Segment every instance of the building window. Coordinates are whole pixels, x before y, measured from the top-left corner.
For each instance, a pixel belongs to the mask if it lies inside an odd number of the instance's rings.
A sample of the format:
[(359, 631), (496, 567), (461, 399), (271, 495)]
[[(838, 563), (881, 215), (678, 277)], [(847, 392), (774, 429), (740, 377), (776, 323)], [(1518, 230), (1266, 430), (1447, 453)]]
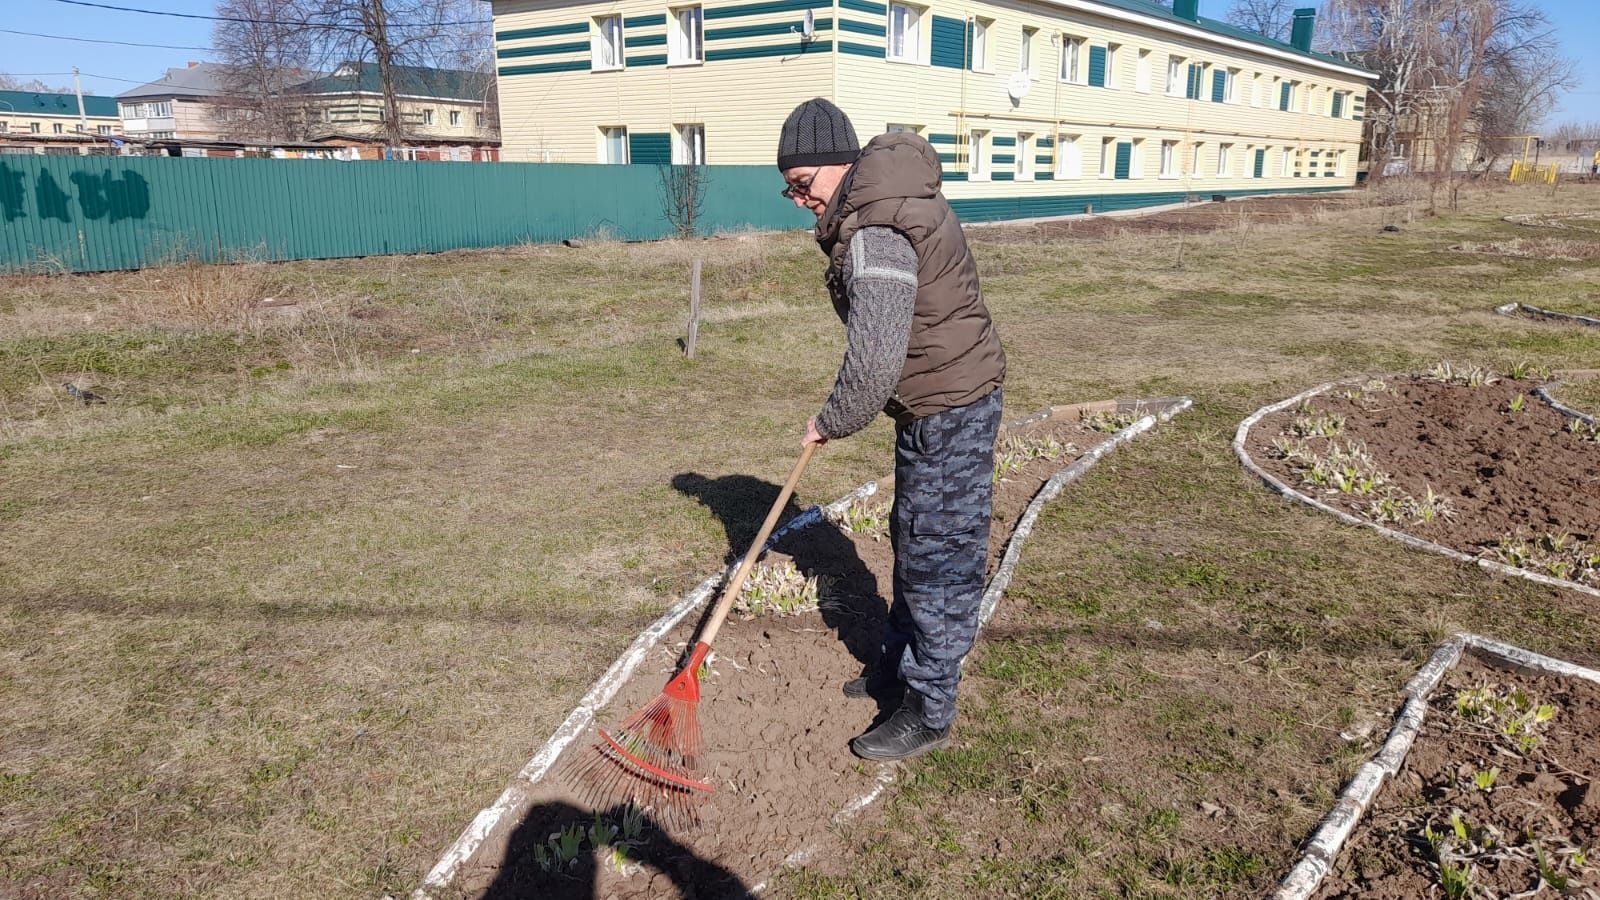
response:
[(461, 124), (461, 113), (455, 110), (449, 111), (449, 124), (453, 127), (459, 127)]
[(30, 125), (30, 133), (38, 134), (41, 130), (40, 123), (36, 122), (32, 122)]
[(1251, 106), (1258, 108), (1263, 104), (1263, 77), (1262, 73), (1258, 72), (1253, 74), (1251, 89)]
[(1019, 133), (1016, 140), (1014, 173), (1017, 180), (1024, 180), (1031, 179), (1033, 171), (1032, 167), (1034, 147), (1034, 136), (1030, 133)]
[(74, 126), (74, 131), (80, 134), (85, 133), (86, 130), (84, 125), (81, 123), (79, 123)]
[(1231, 176), (1231, 161), (1230, 157), (1232, 146), (1231, 144), (1224, 143), (1219, 145), (1217, 168), (1217, 177), (1224, 178)]
[(703, 27), (703, 6), (695, 5), (674, 10), (669, 62), (676, 65), (687, 64), (704, 63)]
[(422, 113), (422, 124), (430, 126), (434, 124), (434, 110), (430, 108), (425, 108)]
[(1184, 59), (1174, 56), (1169, 56), (1168, 59), (1165, 91), (1169, 96), (1178, 97), (1184, 95)]
[(479, 111), (475, 113), (475, 125), (480, 128), (485, 127), (486, 117), (484, 112)]
[(1135, 179), (1143, 178), (1143, 166), (1145, 139), (1133, 139), (1130, 145), (1128, 171), (1128, 177)]
[(988, 72), (992, 70), (990, 58), (988, 37), (993, 24), (992, 20), (976, 19), (972, 20), (972, 28), (971, 67), (972, 71)]
[(1084, 83), (1082, 61), (1083, 39), (1062, 35), (1062, 49), (1060, 63), (1060, 81), (1072, 83)]
[(612, 126), (600, 128), (599, 147), (599, 162), (603, 164), (611, 164), (620, 165), (628, 163), (628, 140), (626, 127)]
[(1281, 152), (1280, 163), (1280, 177), (1290, 177), (1292, 170), (1292, 160), (1290, 148), (1284, 147)]
[(969, 180), (976, 181), (986, 181), (990, 179), (990, 170), (988, 156), (988, 132), (983, 130), (972, 130), (969, 134)]
[(7, 133), (9, 129), (9, 125), (6, 121), (0, 120), (0, 133)]
[(595, 29), (592, 40), (592, 68), (596, 70), (611, 70), (623, 68), (624, 41), (622, 27), (622, 18), (619, 14), (599, 17), (594, 20)]
[(674, 140), (672, 161), (674, 165), (705, 165), (704, 124), (682, 124), (674, 127)]
[(1078, 134), (1057, 134), (1056, 139), (1056, 168), (1055, 173), (1057, 178), (1082, 178), (1082, 151)]
[(888, 123), (886, 129), (886, 133), (901, 133), (920, 134), (923, 126), (918, 125), (894, 123)]
[(1197, 142), (1192, 145), (1191, 160), (1189, 170), (1189, 174), (1193, 177), (1200, 177), (1202, 174), (1202, 165), (1204, 142)]
[(1114, 89), (1119, 87), (1118, 67), (1120, 45), (1108, 43), (1105, 52), (1105, 71), (1104, 75), (1105, 87)]
[(1100, 161), (1100, 178), (1111, 178), (1114, 174), (1115, 152), (1115, 139), (1110, 137), (1104, 137), (1101, 144)]
[(149, 113), (149, 117), (156, 118), (162, 118), (173, 116), (172, 105), (172, 101), (160, 101), (148, 104)]
[(54, 134), (63, 134), (64, 128), (61, 123), (52, 123), (52, 130)]
[(1150, 93), (1152, 76), (1151, 67), (1151, 51), (1147, 49), (1140, 49), (1137, 53), (1136, 61), (1135, 90), (1144, 93)]
[(96, 130), (98, 134), (105, 135), (111, 134), (111, 126), (107, 125), (98, 125)]
[(1172, 178), (1177, 177), (1176, 164), (1177, 140), (1163, 140), (1161, 144), (1160, 177), (1165, 178)]
[(1289, 111), (1293, 108), (1295, 89), (1295, 83), (1290, 81), (1281, 81), (1280, 86), (1279, 107), (1280, 111)]
[(1019, 62), (1018, 71), (1027, 73), (1030, 78), (1035, 77), (1035, 71), (1033, 66), (1032, 51), (1033, 42), (1037, 32), (1037, 28), (1024, 27), (1021, 32), (1021, 38), (1019, 48)]
[(1229, 68), (1226, 73), (1225, 92), (1225, 100), (1229, 103), (1238, 103), (1237, 85), (1239, 70)]
[(920, 18), (918, 10), (908, 5), (900, 4), (891, 4), (889, 11), (889, 28), (887, 58), (900, 61), (913, 62), (921, 62), (920, 41)]

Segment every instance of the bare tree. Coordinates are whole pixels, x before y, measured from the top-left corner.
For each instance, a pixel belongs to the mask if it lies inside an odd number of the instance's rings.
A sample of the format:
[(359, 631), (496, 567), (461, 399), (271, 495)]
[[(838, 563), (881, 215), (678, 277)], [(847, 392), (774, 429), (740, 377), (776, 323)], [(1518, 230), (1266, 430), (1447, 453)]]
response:
[(1278, 41), (1287, 42), (1291, 35), (1295, 5), (1294, 0), (1234, 0), (1226, 15), (1226, 22)]
[[(1390, 160), (1401, 159), (1429, 172), (1432, 188), (1447, 187), (1452, 205), (1459, 186), (1462, 147), (1492, 134), (1490, 116), (1524, 122), (1543, 114), (1539, 107), (1569, 78), (1555, 53), (1547, 18), (1530, 0), (1331, 0), (1330, 31), (1333, 47), (1379, 75), (1368, 97), (1369, 157), (1374, 175), (1384, 175)], [(1492, 109), (1494, 105), (1513, 107), (1512, 112)], [(1526, 82), (1520, 89), (1514, 82), (1518, 77)]]
[(291, 139), (307, 137), (312, 101), (292, 88), (316, 71), (348, 73), (352, 93), (361, 90), (362, 70), (369, 66), (376, 71), (384, 136), (390, 146), (404, 146), (408, 136), (398, 97), (417, 90), (415, 68), (445, 68), (473, 73), (467, 92), (491, 101), (494, 85), (489, 22), (480, 2), (473, 0), (221, 0), (219, 14), (233, 21), (218, 22), (215, 40), (230, 68), (230, 88), (243, 112), (244, 125), (271, 139)]
[(660, 165), (658, 169), (662, 190), (663, 212), (681, 239), (694, 237), (703, 207), (709, 178), (705, 165), (692, 160), (680, 164)]
[(337, 59), (340, 63), (375, 64), (382, 97), (385, 138), (391, 146), (402, 146), (407, 139), (397, 97), (405, 90), (403, 67), (446, 66), (460, 68), (464, 59), (487, 46), (487, 28), (479, 23), (486, 17), (479, 4), (468, 0), (302, 0), (308, 19), (317, 23), (319, 40), (326, 58)]
[(71, 89), (63, 87), (52, 87), (36, 79), (25, 83), (19, 81), (13, 76), (0, 71), (0, 90), (9, 90), (36, 93), (69, 93)]
[(222, 81), (229, 96), (225, 129), (236, 139), (255, 139), (271, 141), (305, 140), (310, 121), (304, 97), (291, 89), (316, 75), (317, 29), (304, 21), (300, 0), (220, 0), (216, 15), (228, 18), (215, 26), (212, 39), (226, 66)]

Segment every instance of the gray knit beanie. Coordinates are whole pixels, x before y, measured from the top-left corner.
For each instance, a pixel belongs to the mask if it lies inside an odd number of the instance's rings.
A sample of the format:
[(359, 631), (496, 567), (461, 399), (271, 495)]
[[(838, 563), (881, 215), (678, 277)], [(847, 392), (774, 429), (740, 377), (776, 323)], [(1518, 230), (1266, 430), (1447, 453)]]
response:
[(822, 166), (855, 162), (861, 150), (853, 126), (844, 112), (827, 99), (817, 97), (799, 104), (790, 114), (782, 127), (777, 154), (777, 166), (781, 170), (804, 166)]

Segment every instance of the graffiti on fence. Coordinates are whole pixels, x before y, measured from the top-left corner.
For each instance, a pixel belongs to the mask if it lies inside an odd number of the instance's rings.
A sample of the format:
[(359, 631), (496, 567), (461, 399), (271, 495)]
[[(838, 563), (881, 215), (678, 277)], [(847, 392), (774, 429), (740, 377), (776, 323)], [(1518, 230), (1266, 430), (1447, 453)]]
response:
[[(74, 210), (82, 219), (92, 221), (107, 220), (114, 223), (130, 219), (144, 219), (150, 212), (149, 182), (141, 175), (129, 169), (116, 173), (109, 170), (102, 173), (79, 171), (69, 175), (69, 186), (64, 186), (48, 171), (39, 172), (32, 186), (34, 214), (43, 219), (70, 223), (74, 221)], [(0, 162), (0, 217), (9, 222), (28, 216), (28, 187), (24, 174)]]

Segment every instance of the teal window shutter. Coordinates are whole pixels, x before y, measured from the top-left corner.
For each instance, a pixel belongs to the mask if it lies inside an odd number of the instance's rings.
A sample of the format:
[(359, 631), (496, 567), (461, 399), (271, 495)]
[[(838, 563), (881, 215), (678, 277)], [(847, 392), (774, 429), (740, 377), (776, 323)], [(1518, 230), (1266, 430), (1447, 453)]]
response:
[(1115, 179), (1126, 179), (1130, 178), (1132, 146), (1131, 142), (1119, 142), (1116, 147), (1116, 157), (1114, 175)]
[(1292, 85), (1286, 82), (1281, 85), (1280, 96), (1280, 111), (1288, 111), (1290, 108), (1290, 104)]
[(1106, 83), (1106, 74), (1107, 52), (1105, 47), (1099, 46), (1090, 46), (1089, 54), (1088, 85), (1095, 87), (1104, 87)]
[(1332, 107), (1332, 116), (1336, 118), (1341, 118), (1343, 114), (1343, 102), (1344, 96), (1342, 92), (1333, 94)]
[(1255, 178), (1262, 178), (1264, 174), (1266, 150), (1258, 147), (1255, 152), (1254, 169), (1253, 173)]
[(966, 65), (967, 35), (967, 26), (963, 20), (935, 15), (932, 20), (931, 27), (930, 62), (932, 66), (959, 69)]
[(1226, 80), (1227, 74), (1226, 70), (1219, 69), (1213, 72), (1212, 89), (1211, 100), (1218, 103), (1224, 102), (1226, 94)]
[(1187, 99), (1197, 99), (1199, 94), (1199, 84), (1201, 76), (1201, 67), (1197, 64), (1190, 63), (1188, 66), (1186, 92)]
[(964, 49), (964, 68), (970, 71), (974, 71), (973, 62), (973, 47), (975, 35), (975, 26), (973, 22), (968, 20), (966, 25)]
[(671, 141), (669, 133), (635, 133), (629, 132), (629, 162), (636, 165), (669, 165), (671, 161)]

